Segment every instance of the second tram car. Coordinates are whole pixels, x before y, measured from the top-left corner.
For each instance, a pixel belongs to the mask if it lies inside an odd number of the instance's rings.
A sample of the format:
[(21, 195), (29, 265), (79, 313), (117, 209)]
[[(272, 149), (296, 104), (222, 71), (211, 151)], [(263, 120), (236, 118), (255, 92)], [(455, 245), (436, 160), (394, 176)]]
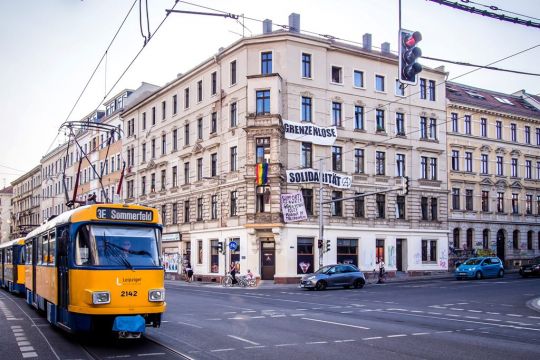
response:
[(147, 326), (159, 327), (165, 307), (164, 271), (159, 257), (162, 228), (157, 210), (139, 205), (105, 204), (94, 204), (80, 207), (66, 212), (50, 220), (27, 235), (25, 243), (26, 271), (26, 302), (45, 312), (49, 322), (71, 332), (80, 332), (102, 330), (117, 332), (120, 337), (139, 337)]
[(24, 266), (25, 262), (24, 255), (25, 255), (24, 246), (24, 238), (14, 239), (0, 245), (0, 285), (13, 293), (24, 294), (25, 288), (25, 270)]

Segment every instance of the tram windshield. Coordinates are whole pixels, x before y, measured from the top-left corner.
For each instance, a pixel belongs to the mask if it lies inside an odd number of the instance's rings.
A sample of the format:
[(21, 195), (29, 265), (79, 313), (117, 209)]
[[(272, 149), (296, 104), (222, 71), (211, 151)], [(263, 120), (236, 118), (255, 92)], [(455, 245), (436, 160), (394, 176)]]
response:
[(75, 244), (75, 264), (87, 266), (118, 266), (130, 268), (137, 266), (160, 266), (160, 262), (158, 254), (158, 241), (160, 234), (159, 229), (144, 227), (100, 225), (84, 225), (78, 231)]

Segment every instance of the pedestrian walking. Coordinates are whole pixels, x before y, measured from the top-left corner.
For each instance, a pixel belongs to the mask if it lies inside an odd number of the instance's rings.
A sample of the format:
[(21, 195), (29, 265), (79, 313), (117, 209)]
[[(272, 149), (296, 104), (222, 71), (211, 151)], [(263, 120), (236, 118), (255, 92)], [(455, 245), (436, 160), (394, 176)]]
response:
[(378, 284), (384, 283), (384, 280), (383, 280), (385, 273), (384, 262), (382, 257), (380, 258), (379, 259), (378, 265), (379, 273)]
[(193, 278), (193, 270), (190, 262), (188, 262), (186, 268), (186, 277), (187, 275), (186, 281), (188, 282), (192, 282)]
[(232, 278), (232, 285), (237, 284), (238, 282), (236, 278), (237, 267), (235, 262), (233, 261), (230, 266), (230, 274)]

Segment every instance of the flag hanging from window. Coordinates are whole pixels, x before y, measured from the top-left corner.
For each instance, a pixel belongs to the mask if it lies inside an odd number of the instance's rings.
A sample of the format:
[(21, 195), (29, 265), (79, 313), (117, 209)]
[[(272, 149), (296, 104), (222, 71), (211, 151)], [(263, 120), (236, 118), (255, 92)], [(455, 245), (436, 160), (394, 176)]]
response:
[(256, 184), (259, 185), (263, 185), (267, 184), (268, 180), (268, 163), (258, 163), (256, 167)]

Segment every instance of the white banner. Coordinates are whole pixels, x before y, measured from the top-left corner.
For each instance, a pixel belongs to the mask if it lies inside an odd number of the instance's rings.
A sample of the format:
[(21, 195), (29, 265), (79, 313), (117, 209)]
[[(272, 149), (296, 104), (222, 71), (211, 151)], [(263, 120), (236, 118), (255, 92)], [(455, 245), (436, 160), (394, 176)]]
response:
[[(292, 184), (313, 183), (319, 183), (319, 171), (312, 169), (304, 169), (300, 170), (287, 170), (286, 173), (287, 178), (287, 182)], [(351, 187), (352, 183), (352, 176), (343, 175), (328, 171), (329, 172), (323, 172), (322, 177), (322, 182), (333, 187), (339, 188), (343, 188), (347, 189)]]
[(281, 204), (284, 222), (293, 222), (298, 221), (307, 220), (307, 214), (305, 208), (303, 196), (301, 192), (294, 192), (296, 193), (284, 194), (281, 195)]
[(300, 123), (282, 119), (285, 138), (291, 140), (296, 140), (306, 142), (310, 142), (319, 145), (332, 145), (335, 143), (337, 136), (337, 129), (335, 126), (329, 127), (322, 127), (308, 123)]

